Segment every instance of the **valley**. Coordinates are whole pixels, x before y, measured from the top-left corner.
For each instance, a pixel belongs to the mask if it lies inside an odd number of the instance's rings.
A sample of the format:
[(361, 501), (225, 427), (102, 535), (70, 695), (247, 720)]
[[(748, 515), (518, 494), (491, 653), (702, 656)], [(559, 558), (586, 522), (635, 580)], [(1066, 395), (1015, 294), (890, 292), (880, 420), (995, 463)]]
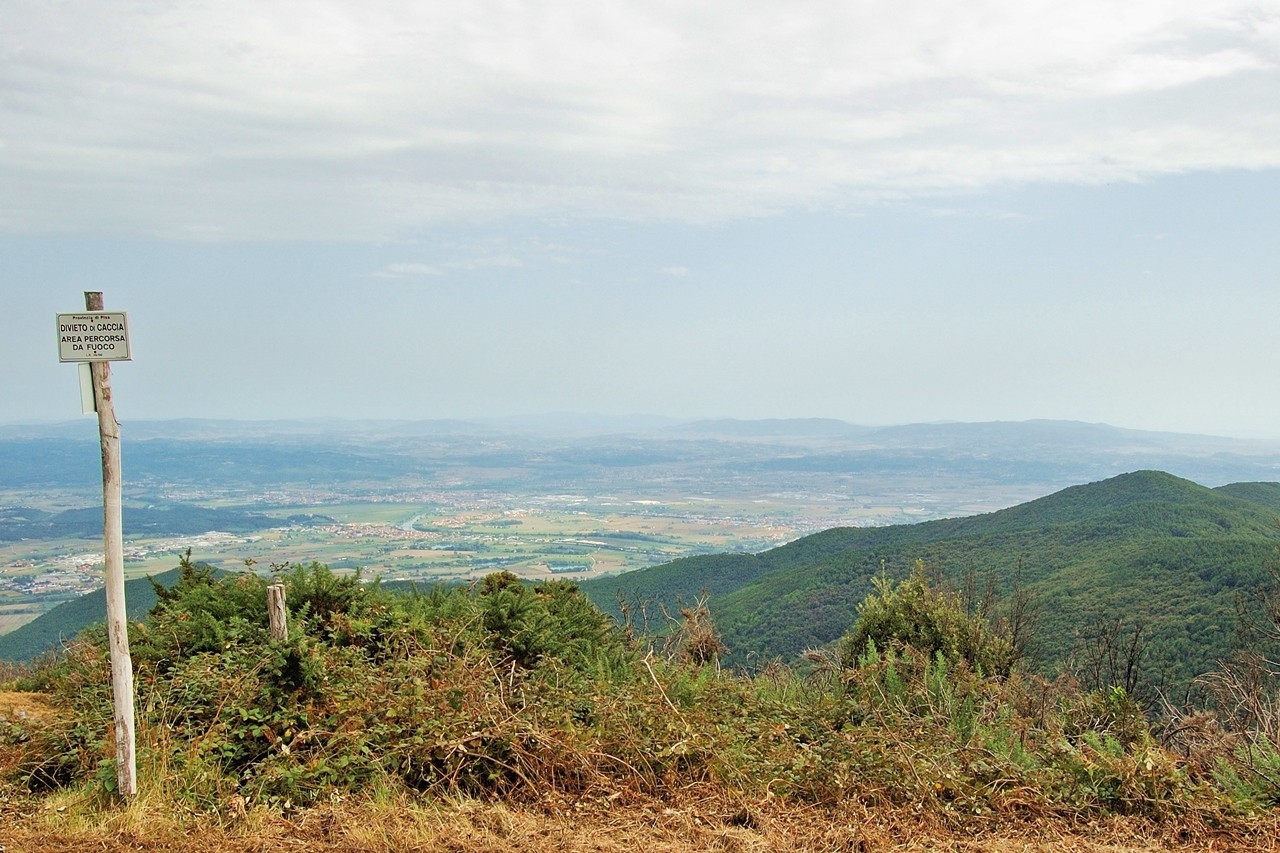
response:
[[(205, 500), (205, 507), (256, 514), (261, 519), (256, 530), (217, 530), (219, 518), (210, 512), (207, 531), (182, 535), (126, 534), (125, 575), (133, 579), (170, 570), (189, 548), (194, 558), (224, 570), (244, 570), (247, 559), (264, 569), (275, 563), (324, 563), (339, 571), (359, 569), (366, 578), (431, 583), (472, 579), (502, 569), (532, 580), (562, 577), (581, 579), (630, 571), (695, 554), (757, 552), (832, 525), (876, 526), (932, 517), (956, 508), (956, 501), (929, 494), (859, 496), (856, 502), (844, 496), (756, 492), (739, 498), (642, 492), (643, 497), (592, 493), (535, 495), (460, 491), (375, 494), (289, 490), (232, 498), (165, 488), (166, 499)], [(101, 587), (101, 542), (90, 535), (0, 541), (0, 634), (18, 627), (52, 606)], [(39, 495), (17, 493), (10, 496), (17, 506), (29, 506)], [(125, 507), (126, 527), (140, 508), (135, 500)], [(1015, 500), (1018, 494), (1011, 489), (998, 499)]]
[[(179, 421), (127, 424), (125, 505), (126, 577), (136, 579), (173, 569), (181, 554), (228, 571), (315, 562), (368, 578), (428, 584), (471, 580), (501, 569), (533, 581), (561, 577), (591, 583), (689, 557), (756, 554), (832, 528), (876, 529), (981, 515), (1034, 500), (1069, 486), (1154, 467), (1207, 485), (1280, 479), (1280, 446), (1221, 438), (1138, 432), (1071, 422), (918, 425), (873, 429), (837, 421), (799, 420), (610, 425), (608, 430), (503, 423), (227, 422)], [(12, 632), (57, 605), (101, 587), (101, 515), (92, 424), (80, 423), (0, 427), (0, 634)], [(775, 649), (794, 651), (795, 639)]]

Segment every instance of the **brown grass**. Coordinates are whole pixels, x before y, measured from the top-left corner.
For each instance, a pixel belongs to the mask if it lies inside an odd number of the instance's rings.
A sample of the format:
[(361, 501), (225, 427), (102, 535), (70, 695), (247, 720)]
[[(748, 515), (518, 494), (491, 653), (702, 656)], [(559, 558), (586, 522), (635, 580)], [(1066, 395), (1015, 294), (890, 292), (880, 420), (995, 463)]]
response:
[(284, 817), (261, 809), (247, 812), (230, 802), (221, 814), (180, 817), (149, 811), (144, 802), (87, 815), (81, 809), (28, 800), (25, 813), (1, 815), (0, 844), (5, 853), (61, 853), (135, 851), (150, 853), (203, 853), (240, 850), (249, 853), (367, 853), (392, 850), (419, 853), (553, 853), (653, 853), (794, 851), (798, 853), (870, 853), (874, 851), (920, 851), (1049, 853), (1155, 853), (1159, 851), (1237, 851), (1255, 853), (1280, 849), (1280, 827), (1275, 816), (1260, 821), (1247, 832), (1216, 833), (1117, 819), (1081, 826), (1042, 821), (1023, 825), (975, 825), (961, 830), (912, 809), (869, 808), (857, 803), (834, 809), (700, 799), (692, 791), (688, 803), (636, 802), (623, 806), (605, 801), (511, 806), (498, 802), (444, 802), (406, 797), (387, 802), (353, 803), (341, 800)]
[(42, 694), (0, 691), (0, 720), (20, 720), (24, 719), (39, 720), (46, 720), (52, 718), (53, 710), (48, 703), (48, 697)]

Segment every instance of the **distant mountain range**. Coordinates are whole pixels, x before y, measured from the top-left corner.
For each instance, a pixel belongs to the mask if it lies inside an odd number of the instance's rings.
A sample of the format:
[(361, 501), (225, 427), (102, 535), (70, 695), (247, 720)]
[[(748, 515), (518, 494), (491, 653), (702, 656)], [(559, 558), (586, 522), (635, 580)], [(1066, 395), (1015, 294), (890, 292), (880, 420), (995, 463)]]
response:
[(1140, 471), (1085, 485), (993, 513), (881, 528), (836, 528), (761, 553), (700, 556), (581, 584), (585, 592), (605, 609), (618, 613), (618, 602), (646, 603), (651, 613), (664, 606), (670, 613), (704, 595), (730, 650), (729, 663), (760, 666), (775, 658), (790, 660), (806, 649), (830, 645), (850, 628), (876, 574), (904, 577), (918, 560), (959, 585), (966, 573), (1008, 595), (1017, 574), (1039, 602), (1038, 662), (1048, 673), (1060, 670), (1074, 646), (1107, 624), (1120, 624), (1126, 632), (1141, 626), (1147, 650), (1142, 671), (1148, 685), (1184, 686), (1232, 651), (1237, 601), (1264, 582), (1280, 548), (1280, 482), (1241, 483), (1211, 489), (1160, 471)]
[[(749, 479), (765, 488), (823, 490), (836, 486), (827, 475), (845, 481), (878, 480), (877, 487), (918, 489), (989, 484), (1029, 484), (1044, 493), (1063, 486), (1140, 469), (1164, 470), (1205, 484), (1280, 479), (1280, 443), (1132, 430), (1067, 421), (919, 424), (872, 428), (829, 419), (707, 420), (681, 423), (652, 417), (575, 419), (566, 415), (536, 419), (475, 421), (141, 421), (122, 424), (122, 450), (127, 486), (145, 491), (149, 484), (237, 487), (366, 483), (373, 487), (431, 483), (443, 479), (514, 491), (605, 487), (621, 468), (635, 481), (710, 483)], [(51, 486), (90, 490), (100, 479), (96, 425), (88, 421), (0, 426), (0, 485), (22, 489)]]
[(774, 438), (797, 437), (822, 438), (861, 438), (877, 431), (873, 428), (860, 426), (834, 419), (812, 418), (791, 419), (763, 419), (755, 420), (721, 419), (702, 420), (671, 425), (666, 428), (666, 432), (676, 435), (694, 436), (715, 436), (741, 438)]
[[(124, 433), (135, 439), (214, 440), (296, 437), (338, 438), (365, 437), (536, 435), (552, 438), (599, 436), (631, 436), (812, 437), (865, 439), (877, 445), (898, 444), (907, 446), (973, 444), (1019, 444), (1047, 442), (1099, 447), (1127, 443), (1135, 445), (1248, 447), (1278, 449), (1280, 442), (1204, 435), (1129, 429), (1098, 423), (1048, 419), (1017, 421), (913, 423), (901, 425), (867, 426), (830, 418), (705, 419), (687, 420), (647, 415), (609, 416), (562, 413), (523, 417), (419, 420), (371, 420), (330, 418), (278, 420), (175, 419), (125, 421)], [(90, 418), (67, 421), (0, 424), (0, 441), (19, 439), (97, 439), (97, 423)]]

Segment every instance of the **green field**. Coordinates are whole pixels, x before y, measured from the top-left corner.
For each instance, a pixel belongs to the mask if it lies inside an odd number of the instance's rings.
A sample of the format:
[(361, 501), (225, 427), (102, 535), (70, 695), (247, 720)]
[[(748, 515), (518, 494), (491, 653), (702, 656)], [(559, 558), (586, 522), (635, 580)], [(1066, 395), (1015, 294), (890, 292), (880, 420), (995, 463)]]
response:
[(9, 632), (33, 620), (43, 611), (32, 605), (0, 605), (0, 635)]
[[(714, 517), (650, 503), (582, 509), (473, 507), (350, 503), (317, 507), (273, 507), (273, 515), (322, 514), (340, 523), (266, 531), (260, 540), (236, 549), (232, 559), (252, 558), (259, 563), (320, 561), (339, 569), (360, 568), (368, 575), (395, 579), (442, 580), (473, 577), (502, 569), (530, 578), (617, 573), (692, 554), (740, 550), (758, 550), (795, 536), (795, 526), (762, 519), (753, 523), (736, 520), (721, 506)], [(225, 555), (218, 554), (207, 557), (211, 563)]]

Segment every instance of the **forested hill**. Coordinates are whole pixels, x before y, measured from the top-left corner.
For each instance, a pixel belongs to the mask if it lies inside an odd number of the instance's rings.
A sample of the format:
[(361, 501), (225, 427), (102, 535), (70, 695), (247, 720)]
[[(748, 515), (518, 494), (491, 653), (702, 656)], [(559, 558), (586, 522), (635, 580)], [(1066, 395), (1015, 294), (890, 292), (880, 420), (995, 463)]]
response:
[(1262, 583), (1280, 545), (1280, 483), (1246, 483), (1211, 489), (1162, 472), (1141, 471), (1066, 490), (991, 514), (880, 528), (838, 528), (813, 535), (761, 554), (695, 557), (582, 585), (601, 607), (617, 609), (618, 599), (673, 608), (704, 593), (736, 665), (793, 657), (804, 650), (834, 642), (850, 627), (876, 573), (904, 577), (918, 559), (930, 570), (958, 582), (971, 573), (980, 585), (990, 582), (1007, 595), (1017, 574), (1039, 604), (1036, 644), (1038, 666), (1050, 672), (1060, 669), (1073, 648), (1109, 629), (1129, 636), (1140, 627), (1146, 650), (1142, 671), (1151, 684), (1182, 685), (1230, 652), (1234, 637), (1236, 599)]
[[(89, 626), (106, 621), (106, 595), (102, 588), (72, 600), (64, 602), (36, 619), (0, 637), (0, 660), (24, 661), (58, 648)], [(167, 588), (172, 586), (181, 578), (180, 570), (175, 568), (150, 578), (133, 579), (125, 583), (126, 616), (131, 620), (142, 620), (157, 602), (157, 594), (153, 582)]]
[[(122, 509), (123, 531), (126, 536), (189, 535), (216, 529), (229, 532), (248, 532), (261, 530), (287, 523), (320, 523), (331, 519), (314, 516), (295, 516), (285, 520), (258, 513), (183, 504), (170, 504), (163, 506), (143, 505), (127, 505)], [(54, 513), (32, 507), (10, 506), (0, 508), (0, 542), (74, 537), (95, 538), (102, 535), (103, 511), (101, 507), (69, 509)]]
[(1239, 483), (1223, 486), (1215, 490), (1220, 493), (1252, 502), (1269, 508), (1275, 512), (1280, 514), (1280, 483), (1268, 482), (1252, 482), (1250, 483)]

